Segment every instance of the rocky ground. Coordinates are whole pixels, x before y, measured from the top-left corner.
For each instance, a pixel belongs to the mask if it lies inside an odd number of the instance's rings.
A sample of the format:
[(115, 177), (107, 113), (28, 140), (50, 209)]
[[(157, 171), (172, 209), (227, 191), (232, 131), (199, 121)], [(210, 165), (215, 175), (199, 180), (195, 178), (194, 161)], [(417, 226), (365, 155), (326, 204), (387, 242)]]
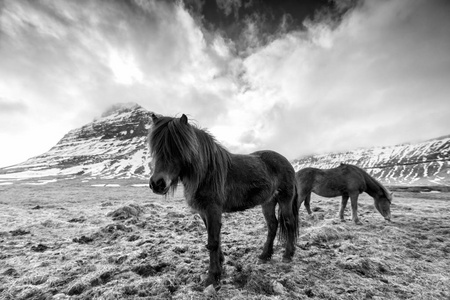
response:
[(120, 181), (112, 182), (65, 180), (40, 185), (23, 182), (0, 186), (0, 299), (311, 299), (450, 299), (450, 192), (404, 190), (396, 191), (392, 208), (393, 222), (387, 224), (374, 208), (372, 199), (364, 193), (360, 199), (359, 211), (363, 226), (356, 226), (350, 220), (350, 212), (347, 212), (347, 222), (342, 223), (336, 218), (339, 205), (339, 198), (329, 199), (313, 196), (311, 203), (314, 213), (313, 219), (301, 208), (301, 230), (293, 263), (281, 263), (282, 245), (277, 245), (271, 262), (261, 265), (257, 260), (266, 236), (265, 222), (259, 207), (239, 213), (225, 214), (223, 218), (222, 243), (226, 257), (225, 272), (219, 289), (204, 289), (201, 284), (208, 267), (208, 253), (206, 247), (206, 231), (200, 218), (191, 212), (183, 200), (181, 189), (172, 197), (165, 198), (153, 195), (144, 182)]

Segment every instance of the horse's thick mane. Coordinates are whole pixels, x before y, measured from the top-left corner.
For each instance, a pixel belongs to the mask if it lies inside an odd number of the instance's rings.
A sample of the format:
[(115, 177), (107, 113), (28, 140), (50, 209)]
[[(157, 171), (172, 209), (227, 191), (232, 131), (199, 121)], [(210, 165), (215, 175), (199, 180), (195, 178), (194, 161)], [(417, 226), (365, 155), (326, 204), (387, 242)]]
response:
[[(382, 190), (389, 202), (393, 201), (392, 200), (392, 195), (390, 191), (379, 181), (377, 179), (370, 175), (364, 170), (358, 167), (353, 165), (345, 164), (347, 166), (353, 167), (363, 174), (365, 178), (371, 180), (375, 185), (379, 186)], [(343, 163), (342, 165), (344, 165)]]
[(186, 189), (195, 192), (202, 185), (210, 185), (220, 196), (224, 195), (224, 186), (229, 165), (231, 158), (229, 152), (222, 146), (205, 130), (191, 124), (184, 124), (178, 118), (162, 117), (156, 120), (154, 127), (150, 134), (149, 139), (152, 156), (159, 160), (170, 163), (174, 160), (178, 160), (182, 167), (182, 172), (181, 177)]

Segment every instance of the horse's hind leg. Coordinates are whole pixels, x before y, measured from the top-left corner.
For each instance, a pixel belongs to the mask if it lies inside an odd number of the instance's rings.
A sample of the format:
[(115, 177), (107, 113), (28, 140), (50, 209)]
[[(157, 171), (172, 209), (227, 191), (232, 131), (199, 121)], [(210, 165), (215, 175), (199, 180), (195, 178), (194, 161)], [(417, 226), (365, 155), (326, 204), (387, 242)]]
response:
[(300, 190), (298, 197), (298, 207), (300, 207), (303, 202), (305, 207), (305, 208), (309, 215), (310, 216), (312, 216), (312, 212), (310, 208), (310, 205), (311, 191), (305, 190)]
[(309, 192), (308, 194), (307, 192), (305, 199), (304, 204), (307, 211), (310, 216), (312, 216), (312, 212), (310, 208), (310, 202), (311, 196), (311, 192)]
[(347, 195), (343, 195), (341, 200), (341, 204), (339, 213), (339, 217), (341, 221), (341, 222), (345, 222), (344, 216), (344, 212), (347, 204), (348, 202), (349, 196)]
[(286, 243), (285, 252), (283, 256), (283, 262), (289, 262), (291, 261), (295, 251), (295, 243), (297, 231), (297, 226), (296, 222), (298, 221), (294, 215), (292, 201), (286, 201), (287, 199), (283, 202), (279, 201), (279, 206), (280, 211), (279, 220), (281, 226), (280, 231), (282, 238), (286, 239)]
[(262, 205), (262, 211), (266, 221), (268, 229), (267, 239), (263, 247), (263, 251), (259, 257), (263, 261), (267, 261), (271, 259), (273, 252), (273, 245), (277, 230), (278, 226), (278, 223), (275, 212), (276, 201), (272, 200)]
[(358, 194), (353, 194), (355, 195), (350, 195), (352, 210), (352, 219), (356, 225), (362, 225), (361, 221), (359, 219), (357, 209)]

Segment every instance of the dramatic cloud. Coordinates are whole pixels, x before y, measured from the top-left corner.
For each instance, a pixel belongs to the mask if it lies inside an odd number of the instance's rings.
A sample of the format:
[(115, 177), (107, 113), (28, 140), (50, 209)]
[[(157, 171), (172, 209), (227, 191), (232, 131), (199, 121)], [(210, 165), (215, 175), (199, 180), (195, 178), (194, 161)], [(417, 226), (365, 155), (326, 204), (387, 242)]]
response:
[[(337, 28), (332, 30), (322, 24), (312, 24), (309, 31), (309, 40), (288, 37), (269, 46), (267, 50), (274, 54), (270, 60), (276, 69), (268, 72), (264, 82), (279, 80), (275, 85), (279, 90), (276, 94), (285, 96), (289, 105), (284, 114), (280, 114), (282, 121), (272, 140), (273, 144), (280, 144), (290, 136), (297, 136), (293, 141), (290, 154), (342, 150), (361, 146), (384, 145), (448, 134), (450, 104), (448, 100), (450, 73), (450, 57), (444, 53), (450, 53), (450, 21), (446, 16), (450, 11), (449, 3), (424, 1), (386, 1), (374, 3), (369, 1), (350, 13)], [(263, 70), (257, 70), (258, 75), (264, 74)], [(264, 55), (262, 50), (256, 56)]]
[[(141, 0), (131, 1), (49, 1), (4, 0), (0, 6), (0, 137), (2, 144), (0, 166), (16, 163), (48, 150), (68, 131), (91, 121), (114, 103), (134, 101), (150, 110), (169, 115), (188, 114), (202, 127), (206, 127), (233, 152), (248, 152), (263, 148), (276, 150), (291, 158), (308, 154), (425, 139), (447, 134), (450, 127), (450, 84), (450, 2), (433, 0), (351, 1), (336, 1), (333, 10), (328, 6), (313, 14), (315, 7), (304, 3), (301, 10), (290, 7), (262, 9), (262, 1), (219, 1), (215, 2), (193, 0), (182, 2)], [(213, 24), (211, 18), (220, 13), (223, 18)]]

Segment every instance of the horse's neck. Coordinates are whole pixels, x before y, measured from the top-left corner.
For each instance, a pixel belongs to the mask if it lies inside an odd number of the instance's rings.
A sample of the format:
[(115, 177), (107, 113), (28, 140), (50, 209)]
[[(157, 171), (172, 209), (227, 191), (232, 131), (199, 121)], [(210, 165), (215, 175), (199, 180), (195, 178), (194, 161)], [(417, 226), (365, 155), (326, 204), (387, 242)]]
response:
[(372, 197), (378, 197), (382, 195), (383, 194), (383, 190), (379, 183), (374, 179), (366, 173), (364, 173), (364, 175), (366, 183), (366, 193), (370, 195)]

